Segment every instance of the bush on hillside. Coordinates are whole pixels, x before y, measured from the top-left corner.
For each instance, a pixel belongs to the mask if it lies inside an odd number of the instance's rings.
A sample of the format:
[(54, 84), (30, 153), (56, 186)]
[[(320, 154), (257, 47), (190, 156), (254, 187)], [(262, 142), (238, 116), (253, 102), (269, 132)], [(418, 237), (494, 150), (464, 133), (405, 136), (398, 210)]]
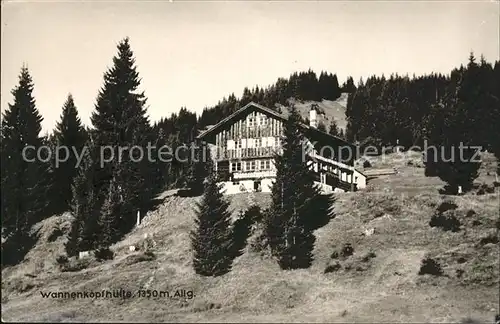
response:
[(152, 261), (156, 259), (156, 255), (151, 251), (147, 251), (136, 254), (130, 255), (125, 259), (125, 263), (126, 265), (130, 265), (142, 262), (147, 262)]
[(96, 250), (94, 255), (95, 257), (98, 261), (111, 260), (114, 258), (114, 253), (107, 247), (103, 247)]
[(429, 221), (429, 226), (433, 227), (437, 227), (442, 229), (445, 231), (449, 231), (456, 232), (460, 231), (460, 227), (461, 223), (460, 222), (455, 216), (452, 211), (448, 211), (442, 214), (436, 214), (432, 216), (430, 222)]
[(491, 229), (481, 237), (479, 244), (481, 246), (488, 244), (498, 244), (499, 242), (498, 234), (499, 236), (498, 230), (493, 228), (494, 229)]
[(449, 210), (453, 210), (459, 207), (453, 201), (445, 200), (437, 207), (437, 211), (440, 213), (443, 213)]
[(91, 265), (91, 258), (77, 259), (71, 258), (68, 263), (62, 264), (61, 263), (60, 267), (61, 272), (77, 272), (87, 268)]
[(55, 227), (52, 232), (49, 236), (48, 238), (48, 242), (53, 242), (57, 240), (57, 238), (61, 237), (64, 233), (59, 227)]
[(324, 274), (335, 272), (341, 269), (341, 264), (337, 261), (335, 261), (327, 265), (324, 271)]
[(344, 244), (340, 252), (340, 256), (343, 258), (346, 258), (354, 254), (354, 250), (351, 244), (349, 243), (345, 243), (347, 244)]
[(63, 255), (59, 255), (56, 259), (57, 264), (61, 265), (66, 264), (70, 261), (68, 259), (67, 256)]
[(427, 257), (422, 260), (422, 263), (418, 274), (421, 275), (429, 274), (435, 276), (441, 276), (443, 275), (443, 271), (440, 264), (435, 260), (429, 257)]

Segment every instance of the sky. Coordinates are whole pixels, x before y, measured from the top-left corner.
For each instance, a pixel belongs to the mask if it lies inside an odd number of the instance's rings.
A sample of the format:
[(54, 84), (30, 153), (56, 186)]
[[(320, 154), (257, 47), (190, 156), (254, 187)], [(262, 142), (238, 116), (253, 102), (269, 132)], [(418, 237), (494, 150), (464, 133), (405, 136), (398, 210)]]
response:
[(311, 69), (318, 73), (323, 70), (337, 74), (341, 83), (350, 75), (357, 82), (360, 77), (393, 73), (417, 75), (433, 72), (449, 73), (453, 68), (466, 63), (471, 51), (491, 62), (499, 59), (499, 34), (500, 2), (495, 1), (201, 1), (2, 1), (1, 26), (1, 107), (2, 113), (12, 101), (11, 90), (16, 86), (21, 67), (26, 63), (34, 80), (34, 91), (37, 107), (44, 118), (43, 131), (51, 131), (59, 117), (68, 93), (72, 94), (83, 122), (88, 125), (97, 94), (103, 83), (103, 74), (111, 66), (117, 43), (125, 37), (129, 37), (144, 91), (148, 99), (150, 120), (156, 120), (177, 111), (183, 106), (199, 114), (205, 106), (211, 106), (232, 92), (239, 98), (245, 86), (266, 86), (275, 82), (278, 77), (287, 77), (293, 72)]

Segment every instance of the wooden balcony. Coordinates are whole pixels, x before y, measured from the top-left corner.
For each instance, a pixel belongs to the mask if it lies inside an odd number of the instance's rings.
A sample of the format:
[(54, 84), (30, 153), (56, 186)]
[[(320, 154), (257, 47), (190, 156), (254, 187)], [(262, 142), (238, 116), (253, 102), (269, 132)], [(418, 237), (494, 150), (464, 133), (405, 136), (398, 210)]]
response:
[(217, 150), (217, 159), (218, 161), (234, 159), (255, 158), (272, 158), (276, 153), (280, 154), (281, 150), (274, 147), (266, 147), (248, 148), (228, 149), (220, 148), (220, 146)]
[(264, 178), (275, 177), (276, 175), (276, 171), (272, 170), (264, 170), (260, 171), (255, 171), (241, 172), (243, 171), (233, 173), (233, 177), (235, 180), (246, 179), (255, 179)]

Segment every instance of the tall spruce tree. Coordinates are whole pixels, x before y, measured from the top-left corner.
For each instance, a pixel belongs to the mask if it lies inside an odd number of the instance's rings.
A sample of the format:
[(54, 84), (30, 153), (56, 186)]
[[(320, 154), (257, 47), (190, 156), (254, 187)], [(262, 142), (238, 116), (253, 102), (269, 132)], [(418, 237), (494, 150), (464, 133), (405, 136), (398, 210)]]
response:
[(193, 266), (196, 273), (205, 276), (220, 276), (230, 271), (234, 256), (232, 244), (231, 216), (228, 210), (230, 204), (224, 199), (220, 185), (217, 184), (216, 175), (210, 162), (209, 161), (208, 166), (209, 173), (207, 177), (201, 202), (197, 204), (197, 208), (196, 228), (191, 234), (192, 247), (194, 251)]
[[(105, 163), (104, 159), (109, 159), (109, 150), (102, 150), (105, 154), (99, 157), (104, 166), (99, 172), (95, 184), (99, 196), (115, 202), (116, 197), (121, 197), (117, 203), (119, 208), (114, 206), (105, 208), (108, 213), (117, 210), (121, 211), (107, 217), (111, 218), (115, 216), (116, 220), (106, 219), (106, 224), (117, 224), (119, 233), (123, 234), (129, 231), (135, 223), (135, 217), (137, 210), (144, 211), (150, 203), (154, 192), (153, 179), (153, 165), (148, 163), (147, 152), (147, 146), (152, 134), (145, 105), (146, 99), (143, 92), (137, 92), (140, 85), (139, 73), (136, 71), (135, 60), (127, 37), (118, 44), (118, 54), (113, 59), (113, 66), (104, 74), (104, 85), (99, 93), (95, 110), (92, 114), (91, 119), (94, 129), (95, 137), (94, 142), (98, 148), (106, 146), (113, 147), (114, 155), (110, 162)], [(114, 234), (107, 236), (115, 238)], [(108, 192), (112, 187), (113, 193)]]
[(197, 196), (203, 193), (204, 181), (207, 175), (206, 160), (209, 155), (208, 149), (205, 143), (195, 143), (191, 146), (191, 150), (190, 155), (193, 155), (190, 162), (190, 168), (188, 173), (187, 182), (187, 187), (190, 188), (190, 191), (193, 196)]
[(315, 198), (321, 193), (314, 183), (314, 174), (305, 161), (302, 160), (302, 152), (305, 139), (299, 127), (301, 118), (296, 108), (292, 107), (289, 117), (284, 126), (284, 136), (282, 140), (282, 154), (275, 155), (275, 163), (277, 171), (276, 180), (272, 189), (272, 203), (266, 218), (266, 235), (273, 254), (278, 260), (279, 265), (283, 269), (307, 268), (311, 265), (313, 258), (312, 254), (315, 240), (309, 219), (313, 214)]
[(431, 118), (429, 118), (427, 128), (429, 129), (427, 137), (429, 147), (425, 155), (425, 176), (437, 176), (447, 183), (445, 187), (445, 193), (455, 194), (459, 193), (459, 187), (465, 192), (471, 189), (475, 178), (477, 178), (481, 163), (475, 147), (478, 140), (474, 135), (474, 116), (476, 112), (467, 102), (465, 94), (460, 94), (464, 90), (462, 86), (467, 79), (467, 71), (462, 71), (460, 78), (457, 83), (450, 83), (446, 94), (441, 98), (439, 103), (432, 106), (431, 111)]
[(99, 198), (94, 187), (96, 173), (98, 165), (96, 164), (97, 158), (96, 149), (92, 145), (91, 141), (87, 141), (84, 146), (82, 159), (81, 163), (78, 167), (72, 186), (72, 197), (71, 208), (74, 218), (68, 237), (68, 241), (66, 245), (66, 251), (69, 256), (73, 256), (77, 255), (79, 251), (85, 251), (97, 248), (100, 230), (98, 225), (99, 215)]
[(3, 114), (1, 136), (1, 162), (2, 166), (1, 181), (1, 211), (3, 234), (8, 237), (8, 248), (3, 248), (2, 262), (17, 262), (27, 252), (31, 225), (38, 221), (46, 209), (46, 194), (48, 189), (47, 176), (48, 163), (42, 162), (47, 156), (37, 157), (36, 151), (44, 142), (40, 135), (42, 118), (36, 107), (33, 95), (33, 81), (27, 68), (23, 66), (19, 78), (19, 83), (12, 91), (14, 101)]
[(67, 161), (59, 161), (58, 164), (53, 166), (54, 187), (54, 192), (60, 200), (58, 201), (61, 211), (66, 210), (70, 205), (72, 198), (72, 187), (73, 181), (77, 173), (77, 158), (81, 153), (87, 137), (86, 131), (81, 122), (72, 95), (69, 94), (63, 106), (60, 120), (56, 125), (54, 133), (55, 144), (61, 159), (63, 158)]

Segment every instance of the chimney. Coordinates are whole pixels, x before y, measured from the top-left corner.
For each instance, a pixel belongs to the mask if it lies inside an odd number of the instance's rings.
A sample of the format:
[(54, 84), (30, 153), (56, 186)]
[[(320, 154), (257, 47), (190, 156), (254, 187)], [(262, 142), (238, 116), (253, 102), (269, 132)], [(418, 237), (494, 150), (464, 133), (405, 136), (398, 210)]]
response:
[(317, 127), (317, 112), (314, 106), (311, 106), (311, 111), (310, 109), (309, 115), (310, 127), (318, 128)]

